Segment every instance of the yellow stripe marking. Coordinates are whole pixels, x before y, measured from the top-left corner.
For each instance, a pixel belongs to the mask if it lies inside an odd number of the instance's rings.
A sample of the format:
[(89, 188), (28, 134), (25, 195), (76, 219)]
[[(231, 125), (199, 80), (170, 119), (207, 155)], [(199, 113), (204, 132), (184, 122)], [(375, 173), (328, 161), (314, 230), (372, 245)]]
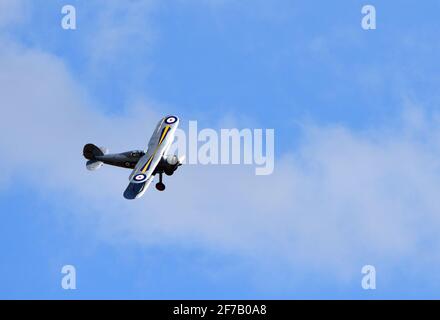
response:
[(159, 147), (163, 141), (166, 136), (166, 135), (170, 129), (170, 127), (171, 126), (167, 125), (164, 130), (157, 146), (153, 154), (145, 165), (141, 172), (144, 173), (146, 172), (149, 165), (153, 159)]
[(165, 128), (165, 129), (159, 141), (158, 147), (160, 144), (161, 144), (166, 135), (170, 128), (171, 127), (167, 125)]
[(148, 167), (154, 156), (154, 153), (153, 156), (150, 157), (150, 158), (144, 167), (141, 172), (144, 173), (146, 172)]

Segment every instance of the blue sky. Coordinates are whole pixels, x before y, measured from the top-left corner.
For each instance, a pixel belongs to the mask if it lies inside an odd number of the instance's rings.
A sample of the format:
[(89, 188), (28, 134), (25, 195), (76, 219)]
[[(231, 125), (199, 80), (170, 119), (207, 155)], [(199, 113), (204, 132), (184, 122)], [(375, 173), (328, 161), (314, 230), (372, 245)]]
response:
[[(439, 95), (438, 33), (440, 5), (435, 1), (242, 1), (223, 0), (127, 1), (66, 1), (0, 0), (0, 103), (2, 110), (0, 148), (1, 152), (0, 205), (3, 221), (0, 226), (2, 259), (0, 266), (0, 298), (28, 298), (132, 298), (136, 299), (249, 298), (439, 298), (440, 291), (438, 271), (440, 190)], [(188, 120), (197, 120), (200, 127), (275, 128), (276, 166), (273, 176), (255, 176), (247, 166), (184, 166), (168, 181), (167, 192), (160, 194), (152, 189), (140, 201), (128, 203), (121, 198), (129, 171), (107, 167), (92, 174), (86, 170), (81, 152), (83, 144), (90, 142), (105, 145), (115, 152), (143, 148), (156, 121), (165, 114), (179, 114), (184, 129)], [(366, 31), (361, 28), (361, 7), (367, 3), (377, 6), (377, 30)], [(62, 265), (73, 264), (77, 270), (77, 291), (67, 291), (60, 288)], [(361, 267), (369, 263), (377, 268), (377, 290), (367, 292), (361, 288)], [(77, 7), (77, 30), (68, 31), (61, 29), (61, 7), (67, 3)]]

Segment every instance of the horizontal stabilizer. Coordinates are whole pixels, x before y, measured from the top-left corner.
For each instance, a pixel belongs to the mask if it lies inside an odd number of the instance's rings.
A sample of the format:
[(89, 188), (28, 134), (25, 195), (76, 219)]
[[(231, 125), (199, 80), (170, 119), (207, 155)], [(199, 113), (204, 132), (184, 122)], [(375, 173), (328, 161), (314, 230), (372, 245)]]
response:
[(86, 164), (86, 168), (91, 171), (97, 170), (98, 169), (102, 167), (103, 163), (103, 162), (96, 160), (88, 160)]

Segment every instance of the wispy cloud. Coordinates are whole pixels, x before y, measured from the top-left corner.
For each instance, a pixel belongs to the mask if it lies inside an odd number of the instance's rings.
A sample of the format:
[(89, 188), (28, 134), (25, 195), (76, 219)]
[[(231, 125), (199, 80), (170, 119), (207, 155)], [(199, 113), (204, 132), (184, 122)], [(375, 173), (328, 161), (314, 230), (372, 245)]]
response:
[(123, 2), (112, 0), (104, 3), (100, 1), (94, 1), (83, 7), (84, 11), (82, 20), (88, 32), (88, 36), (84, 38), (85, 44), (84, 48), (90, 53), (90, 66), (100, 66), (117, 63), (123, 63), (124, 59), (128, 59), (134, 55), (141, 56), (149, 51), (154, 37), (154, 33), (151, 22), (151, 14), (157, 5), (157, 1), (152, 0), (130, 1)]
[(18, 24), (26, 19), (27, 15), (26, 5), (28, 1), (24, 0), (2, 0), (0, 3), (0, 28), (8, 26), (12, 24)]
[[(211, 252), (227, 252), (263, 264), (282, 265), (286, 274), (314, 270), (339, 279), (358, 277), (361, 264), (367, 263), (394, 266), (404, 261), (413, 261), (408, 267), (422, 273), (440, 265), (436, 253), (440, 248), (440, 240), (438, 236), (440, 201), (438, 195), (440, 188), (440, 116), (415, 99), (402, 93), (400, 117), (355, 130), (342, 125), (325, 125), (296, 120), (302, 127), (298, 148), (278, 155), (274, 175), (254, 177), (253, 169), (245, 166), (183, 166), (171, 177), (166, 180), (168, 187), (166, 193), (158, 193), (152, 187), (140, 201), (129, 202), (123, 199), (122, 193), (128, 181), (129, 170), (105, 167), (96, 172), (87, 172), (81, 150), (85, 143), (91, 142), (108, 147), (115, 152), (143, 148), (163, 108), (146, 100), (130, 105), (122, 115), (112, 116), (102, 113), (85, 85), (77, 81), (62, 59), (45, 51), (26, 47), (12, 40), (0, 37), (0, 102), (3, 111), (0, 119), (1, 189), (12, 189), (24, 183), (31, 185), (40, 197), (86, 228), (91, 224), (98, 240), (117, 246), (121, 243), (148, 247), (163, 244), (205, 248)], [(133, 1), (128, 4), (111, 1), (99, 10), (91, 10), (97, 17), (90, 26), (92, 33), (85, 39), (83, 50), (90, 53), (88, 62), (95, 72), (106, 66), (123, 63), (117, 59), (126, 59), (148, 50), (153, 38), (148, 18), (152, 8), (152, 1)], [(0, 27), (19, 21), (22, 10), (18, 1), (0, 1)], [(388, 88), (379, 64), (369, 73), (358, 72), (356, 79), (366, 87)], [(305, 47), (315, 59), (336, 60), (328, 39), (317, 37), (310, 47)], [(341, 64), (340, 74), (350, 74), (349, 65)], [(222, 123), (236, 123), (232, 113)]]
[(358, 271), (356, 263), (364, 257), (394, 261), (419, 257), (428, 254), (423, 243), (430, 241), (430, 252), (435, 252), (440, 246), (435, 230), (439, 228), (440, 150), (437, 142), (439, 135), (437, 115), (425, 114), (424, 109), (409, 101), (401, 120), (383, 124), (362, 132), (356, 132), (341, 126), (319, 126), (305, 123), (300, 148), (279, 156), (274, 174), (268, 177), (254, 176), (252, 170), (241, 166), (224, 167), (184, 166), (168, 182), (167, 193), (158, 193), (152, 188), (141, 201), (127, 202), (122, 197), (129, 172), (116, 168), (106, 167), (95, 173), (86, 172), (81, 153), (82, 146), (89, 141), (104, 145), (116, 152), (145, 146), (150, 132), (159, 116), (158, 108), (144, 103), (130, 108), (126, 115), (115, 117), (103, 115), (94, 106), (94, 102), (81, 85), (75, 82), (61, 60), (52, 55), (2, 40), (0, 55), (0, 102), (3, 107), (0, 123), (3, 187), (13, 187), (17, 178), (51, 195), (51, 203), (62, 207), (67, 205), (82, 219), (95, 219), (97, 226), (97, 235), (102, 241), (139, 243), (146, 246), (161, 243), (175, 243), (200, 246), (215, 251), (232, 252), (262, 261), (269, 255), (273, 260), (300, 268), (328, 269), (335, 273)]

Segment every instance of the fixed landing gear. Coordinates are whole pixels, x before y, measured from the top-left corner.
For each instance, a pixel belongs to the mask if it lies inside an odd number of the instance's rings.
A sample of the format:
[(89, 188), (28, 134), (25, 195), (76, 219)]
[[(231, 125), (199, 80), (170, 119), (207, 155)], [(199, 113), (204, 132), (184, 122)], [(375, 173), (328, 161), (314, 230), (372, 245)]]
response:
[(159, 173), (159, 181), (156, 185), (156, 189), (160, 191), (164, 191), (165, 189), (165, 185), (162, 181), (162, 173)]

